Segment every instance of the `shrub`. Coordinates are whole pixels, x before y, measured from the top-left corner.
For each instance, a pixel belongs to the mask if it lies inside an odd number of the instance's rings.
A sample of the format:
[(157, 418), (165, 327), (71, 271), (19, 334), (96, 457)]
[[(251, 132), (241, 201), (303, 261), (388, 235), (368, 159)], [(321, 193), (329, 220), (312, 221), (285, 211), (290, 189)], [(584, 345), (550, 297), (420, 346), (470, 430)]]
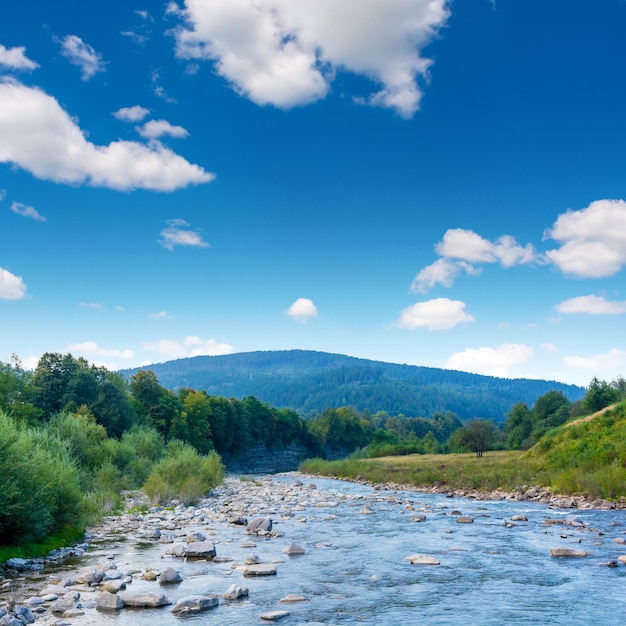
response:
[(173, 441), (168, 445), (166, 457), (156, 464), (144, 487), (148, 496), (155, 502), (161, 502), (175, 498), (180, 500), (186, 504), (192, 504), (205, 495), (222, 480), (224, 473), (224, 467), (218, 454), (214, 450), (205, 456), (200, 455), (191, 445), (177, 441)]

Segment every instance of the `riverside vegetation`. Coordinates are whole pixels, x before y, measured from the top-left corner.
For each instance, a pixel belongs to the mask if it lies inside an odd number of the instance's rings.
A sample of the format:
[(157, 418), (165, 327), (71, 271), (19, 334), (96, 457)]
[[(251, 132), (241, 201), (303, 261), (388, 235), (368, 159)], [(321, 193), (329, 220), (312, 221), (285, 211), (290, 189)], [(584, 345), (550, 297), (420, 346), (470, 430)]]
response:
[[(69, 354), (45, 353), (33, 373), (23, 369), (18, 359), (0, 365), (0, 546), (0, 562), (12, 556), (35, 556), (80, 537), (86, 524), (94, 524), (101, 515), (123, 510), (125, 491), (143, 488), (155, 504), (172, 498), (190, 505), (220, 483), (226, 471), (221, 458), (243, 456), (251, 446), (262, 445), (271, 450), (297, 445), (310, 457), (352, 457), (338, 465), (304, 464), (304, 471), (331, 473), (339, 476), (366, 475), (366, 471), (379, 472), (388, 464), (394, 481), (420, 484), (464, 478), (482, 489), (491, 485), (546, 484), (565, 492), (596, 493), (606, 498), (626, 494), (624, 472), (626, 453), (615, 435), (626, 429), (623, 404), (599, 418), (563, 429), (560, 425), (624, 397), (624, 379), (609, 383), (593, 380), (583, 400), (570, 402), (561, 391), (549, 391), (530, 407), (518, 402), (499, 424), (479, 418), (463, 422), (452, 412), (435, 413), (428, 417), (357, 410), (352, 407), (331, 407), (307, 421), (291, 409), (274, 408), (249, 395), (241, 400), (208, 395), (205, 391), (182, 388), (175, 392), (162, 386), (153, 371), (139, 371), (128, 379)], [(490, 449), (529, 448), (529, 452), (491, 454), (470, 464), (468, 454), (453, 458), (440, 453), (474, 452), (477, 456)], [(420, 465), (413, 466), (415, 456), (392, 461), (379, 457), (420, 453)]]

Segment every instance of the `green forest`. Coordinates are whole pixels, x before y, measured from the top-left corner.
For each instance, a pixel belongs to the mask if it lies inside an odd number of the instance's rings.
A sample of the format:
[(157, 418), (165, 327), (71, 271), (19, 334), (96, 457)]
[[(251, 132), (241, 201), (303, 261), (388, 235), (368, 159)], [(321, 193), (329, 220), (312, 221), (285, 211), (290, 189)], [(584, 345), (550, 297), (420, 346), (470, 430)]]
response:
[(626, 387), (623, 378), (609, 383), (593, 379), (583, 398), (572, 402), (561, 390), (549, 390), (530, 406), (521, 401), (511, 405), (504, 422), (497, 423), (478, 414), (464, 422), (452, 411), (436, 412), (428, 417), (411, 417), (379, 411), (360, 410), (350, 405), (328, 408), (307, 420), (291, 408), (276, 408), (249, 395), (240, 399), (222, 397), (184, 386), (174, 391), (162, 385), (153, 370), (141, 370), (127, 377), (68, 354), (45, 353), (34, 371), (24, 370), (17, 357), (0, 366), (0, 545), (15, 546), (81, 531), (100, 516), (122, 510), (124, 490), (143, 489), (154, 503), (175, 499), (192, 504), (221, 481), (225, 471), (222, 458), (244, 455), (251, 446), (263, 445), (272, 451), (298, 445), (308, 457), (335, 458), (368, 458), (393, 455), (471, 451), (479, 455), (490, 449), (527, 449), (559, 425), (624, 398)]

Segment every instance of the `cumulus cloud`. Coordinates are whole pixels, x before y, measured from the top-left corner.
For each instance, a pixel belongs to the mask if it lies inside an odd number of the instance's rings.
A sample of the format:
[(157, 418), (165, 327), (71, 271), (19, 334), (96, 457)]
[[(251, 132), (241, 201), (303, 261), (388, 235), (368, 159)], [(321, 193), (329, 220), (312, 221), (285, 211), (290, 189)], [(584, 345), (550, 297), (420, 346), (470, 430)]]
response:
[(75, 35), (68, 35), (59, 42), (61, 46), (61, 52), (66, 59), (71, 63), (79, 67), (82, 73), (82, 80), (86, 81), (90, 79), (97, 73), (105, 70), (105, 64), (100, 53), (96, 52), (92, 46), (86, 43), (79, 37)]
[(26, 293), (27, 287), (22, 278), (13, 274), (7, 270), (0, 267), (0, 299), (17, 300), (26, 297)]
[(29, 218), (38, 221), (45, 222), (46, 218), (43, 216), (34, 208), (21, 203), (16, 202), (12, 202), (10, 209), (13, 212), (21, 216)]
[(410, 287), (411, 292), (425, 293), (438, 284), (450, 287), (459, 274), (478, 275), (482, 269), (476, 264), (491, 263), (497, 263), (505, 268), (529, 264), (540, 259), (531, 244), (524, 246), (518, 244), (515, 238), (509, 235), (503, 235), (494, 242), (489, 241), (473, 231), (459, 228), (446, 231), (442, 240), (435, 247), (435, 251), (441, 258), (421, 270), (414, 279)]
[(626, 313), (626, 301), (610, 301), (602, 297), (591, 295), (572, 298), (562, 302), (556, 306), (557, 311), (561, 313), (571, 314), (584, 313), (593, 315), (616, 314), (621, 314)]
[(216, 356), (230, 354), (233, 352), (233, 347), (225, 343), (220, 343), (213, 339), (206, 340), (196, 336), (187, 336), (182, 342), (174, 340), (164, 339), (151, 342), (143, 342), (144, 349), (166, 355), (171, 358), (182, 358), (198, 356)]
[(383, 0), (318, 0), (313, 3), (290, 0), (186, 0), (183, 11), (174, 2), (168, 5), (167, 13), (183, 17), (185, 26), (176, 29), (176, 53), (179, 58), (212, 60), (217, 72), (226, 79), (239, 94), (260, 105), (271, 105), (285, 109), (314, 102), (327, 96), (337, 70), (367, 77), (381, 88), (356, 101), (391, 109), (406, 118), (412, 117), (419, 107), (422, 91), (418, 81), (427, 78), (432, 61), (422, 56), (422, 51), (444, 25), (449, 15), (448, 0), (405, 0), (398, 2)]
[(601, 353), (586, 357), (574, 356), (568, 356), (564, 358), (564, 362), (567, 366), (579, 369), (587, 369), (592, 372), (605, 371), (614, 371), (624, 367), (626, 364), (626, 351), (614, 348), (605, 353)]
[(204, 248), (210, 247), (209, 243), (203, 240), (202, 236), (199, 232), (191, 230), (189, 223), (181, 219), (172, 219), (167, 221), (167, 226), (160, 234), (161, 238), (158, 243), (167, 249), (171, 251), (177, 246)]
[(127, 122), (141, 122), (150, 112), (147, 108), (137, 105), (134, 106), (121, 108), (113, 113), (112, 114), (116, 119)]
[(141, 189), (157, 191), (172, 191), (189, 185), (210, 182), (215, 176), (199, 166), (190, 163), (155, 140), (146, 145), (138, 142), (116, 141), (104, 147), (89, 143), (76, 123), (61, 107), (55, 99), (36, 88), (26, 86), (14, 80), (4, 80), (0, 85), (0, 161), (15, 164), (40, 179), (75, 185), (86, 184), (126, 191)]
[(165, 135), (176, 138), (186, 138), (189, 134), (187, 130), (181, 126), (174, 126), (165, 120), (151, 120), (140, 127), (136, 127), (137, 132), (143, 137), (149, 139), (157, 139)]
[(551, 239), (559, 243), (560, 247), (546, 253), (547, 259), (566, 275), (578, 278), (596, 278), (613, 276), (626, 265), (626, 202), (622, 200), (612, 200), (606, 199), (592, 202), (588, 207), (577, 211), (570, 210), (560, 215), (552, 227), (544, 235), (544, 239)]
[(446, 361), (445, 368), (470, 372), (479, 374), (502, 377), (509, 377), (511, 368), (526, 363), (533, 354), (533, 348), (522, 344), (502, 344), (496, 347), (483, 347), (476, 349), (468, 349), (454, 354)]
[(118, 349), (106, 348), (99, 346), (96, 342), (90, 341), (86, 341), (81, 343), (68, 345), (66, 349), (69, 352), (79, 354), (88, 357), (120, 358), (125, 359), (132, 359), (135, 355), (135, 351), (131, 349), (126, 349), (122, 350)]
[(429, 330), (445, 330), (453, 328), (462, 323), (475, 321), (474, 317), (465, 311), (466, 304), (461, 301), (444, 298), (438, 298), (414, 304), (404, 309), (401, 313), (395, 325), (401, 328), (408, 329), (425, 328)]
[(305, 298), (297, 298), (286, 311), (287, 315), (299, 321), (306, 321), (311, 318), (316, 317), (318, 312), (317, 308), (311, 299)]
[(25, 55), (25, 47), (19, 47), (7, 48), (0, 43), (0, 67), (17, 70), (31, 71), (39, 67), (37, 63), (29, 59)]

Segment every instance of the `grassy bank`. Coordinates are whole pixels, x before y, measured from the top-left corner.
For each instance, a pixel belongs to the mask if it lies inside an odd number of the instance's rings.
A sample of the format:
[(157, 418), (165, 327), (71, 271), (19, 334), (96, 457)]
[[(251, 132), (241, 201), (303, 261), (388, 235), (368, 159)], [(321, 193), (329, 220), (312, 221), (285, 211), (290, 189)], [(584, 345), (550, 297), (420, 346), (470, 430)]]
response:
[(485, 491), (496, 489), (511, 491), (523, 486), (549, 487), (554, 493), (579, 495), (591, 498), (619, 499), (626, 496), (626, 403), (622, 402), (607, 410), (583, 420), (548, 431), (530, 451), (517, 451), (487, 452), (481, 459), (472, 454), (414, 455), (368, 459), (347, 459), (329, 462), (318, 459), (307, 460), (300, 467), (302, 472), (353, 479), (359, 476), (371, 482), (394, 482), (426, 488), (442, 484), (453, 490), (474, 489)]
[(473, 489), (488, 491), (498, 488), (511, 491), (520, 486), (547, 485), (548, 476), (541, 468), (541, 464), (524, 452), (518, 451), (490, 452), (479, 458), (474, 454), (414, 455), (368, 459), (347, 459), (329, 462), (318, 459), (307, 460), (300, 467), (301, 472), (351, 479), (360, 477), (371, 482), (395, 482), (424, 488), (442, 484), (454, 490)]

